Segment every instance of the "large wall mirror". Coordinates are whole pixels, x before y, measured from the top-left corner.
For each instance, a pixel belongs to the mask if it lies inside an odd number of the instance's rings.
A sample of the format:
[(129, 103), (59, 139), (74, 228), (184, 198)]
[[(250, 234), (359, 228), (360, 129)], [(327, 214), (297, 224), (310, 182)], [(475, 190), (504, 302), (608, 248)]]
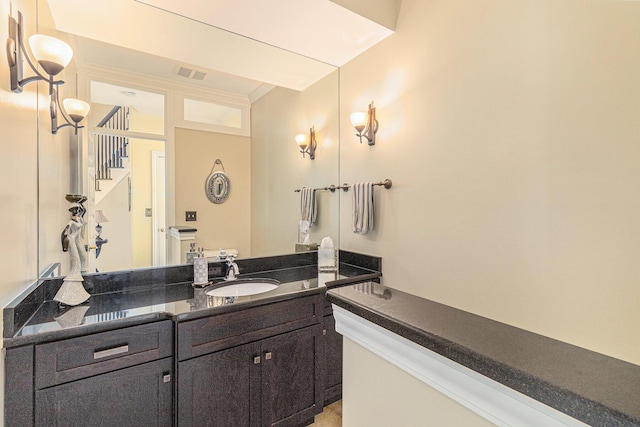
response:
[[(65, 194), (86, 194), (85, 237), (89, 251), (87, 274), (180, 263), (171, 252), (172, 238), (170, 229), (197, 228), (193, 242), (214, 252), (220, 248), (237, 250), (240, 258), (292, 253), (295, 249), (300, 212), (300, 193), (293, 191), (305, 187), (322, 187), (339, 183), (338, 68), (139, 2), (116, 0), (101, 10), (83, 1), (38, 0), (39, 30), (66, 40), (74, 49), (74, 64), (64, 71), (66, 93), (91, 102), (91, 113), (77, 136), (67, 129), (40, 142), (39, 213), (39, 272), (59, 262), (60, 268), (55, 274), (65, 275), (69, 268), (69, 256), (60, 248), (60, 234), (70, 218)], [(339, 195), (320, 190), (317, 194), (317, 221), (311, 228), (311, 242), (318, 242), (327, 235), (339, 242)], [(225, 203), (212, 203), (204, 189), (207, 178), (215, 171), (225, 172), (231, 186)], [(314, 161), (301, 154), (295, 142), (295, 135), (307, 132), (313, 126), (318, 145)], [(117, 31), (83, 23), (82, 14), (101, 15), (104, 22), (118, 22)], [(39, 118), (40, 135), (51, 127), (47, 116)]]

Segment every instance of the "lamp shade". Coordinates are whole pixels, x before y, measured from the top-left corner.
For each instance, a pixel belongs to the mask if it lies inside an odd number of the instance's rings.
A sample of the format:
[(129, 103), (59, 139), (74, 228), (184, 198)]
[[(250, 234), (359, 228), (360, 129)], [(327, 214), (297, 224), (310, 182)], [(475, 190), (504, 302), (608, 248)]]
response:
[(94, 218), (96, 223), (98, 224), (102, 223), (109, 222), (107, 218), (106, 218), (101, 210), (96, 210), (94, 213)]
[(73, 55), (71, 47), (66, 43), (53, 37), (39, 34), (36, 34), (29, 37), (29, 45), (34, 56), (39, 64), (49, 76), (54, 76), (61, 72), (69, 63)]
[(362, 130), (366, 126), (367, 120), (367, 114), (364, 112), (355, 112), (350, 115), (350, 119), (353, 126), (354, 126), (357, 130), (360, 126)]
[(84, 119), (88, 113), (90, 109), (90, 105), (86, 102), (78, 99), (68, 98), (63, 100), (63, 106), (65, 111), (70, 118), (76, 123), (78, 123)]
[(307, 135), (305, 134), (297, 134), (295, 138), (296, 142), (300, 148), (304, 149), (305, 148), (308, 146), (308, 142)]

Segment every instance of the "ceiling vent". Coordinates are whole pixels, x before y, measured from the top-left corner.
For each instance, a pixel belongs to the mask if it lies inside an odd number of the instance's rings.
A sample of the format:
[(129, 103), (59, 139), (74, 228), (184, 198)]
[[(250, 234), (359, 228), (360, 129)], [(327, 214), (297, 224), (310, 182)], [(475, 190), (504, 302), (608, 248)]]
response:
[(204, 80), (206, 73), (201, 71), (199, 71), (195, 70), (191, 78), (195, 80)]
[(194, 71), (190, 69), (185, 67), (180, 66), (176, 66), (174, 70), (174, 73), (178, 75), (189, 79), (192, 73)]
[(177, 75), (189, 79), (202, 80), (206, 77), (207, 73), (203, 71), (194, 70), (183, 66), (175, 66), (173, 72)]

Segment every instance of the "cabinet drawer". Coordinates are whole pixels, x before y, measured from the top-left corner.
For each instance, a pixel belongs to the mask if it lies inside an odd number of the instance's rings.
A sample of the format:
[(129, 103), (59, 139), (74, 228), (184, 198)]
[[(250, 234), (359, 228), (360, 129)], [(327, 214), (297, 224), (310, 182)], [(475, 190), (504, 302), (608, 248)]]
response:
[(322, 322), (324, 301), (324, 294), (315, 295), (222, 314), (178, 324), (178, 354), (179, 360), (183, 360), (275, 335)]
[(173, 321), (167, 320), (64, 340), (45, 344), (37, 345), (35, 358), (36, 370), (36, 390), (67, 382), (166, 357), (171, 356), (173, 352)]

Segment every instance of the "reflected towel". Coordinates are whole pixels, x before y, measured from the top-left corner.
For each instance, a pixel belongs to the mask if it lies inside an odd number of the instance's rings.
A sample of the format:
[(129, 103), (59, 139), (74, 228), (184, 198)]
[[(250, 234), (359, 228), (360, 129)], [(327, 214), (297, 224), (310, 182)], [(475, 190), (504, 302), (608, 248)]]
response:
[(367, 234), (373, 231), (374, 221), (374, 211), (373, 188), (373, 184), (369, 182), (367, 183), (357, 183), (353, 185), (352, 202), (353, 200), (353, 232), (357, 234)]
[(301, 209), (301, 219), (309, 222), (310, 225), (316, 222), (316, 196), (314, 188), (307, 188), (303, 187), (301, 190), (301, 201), (300, 205)]

